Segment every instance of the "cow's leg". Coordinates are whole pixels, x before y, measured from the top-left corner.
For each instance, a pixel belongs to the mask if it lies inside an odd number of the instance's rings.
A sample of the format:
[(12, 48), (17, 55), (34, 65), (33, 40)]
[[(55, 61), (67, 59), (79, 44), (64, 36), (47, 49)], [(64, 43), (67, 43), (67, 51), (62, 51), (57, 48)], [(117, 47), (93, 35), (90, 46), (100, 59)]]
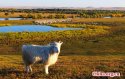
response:
[(32, 70), (31, 65), (27, 65), (29, 66), (26, 66), (26, 71), (27, 73), (32, 72)]
[(29, 66), (27, 66), (25, 67), (27, 74), (29, 71)]
[(27, 66), (25, 64), (25, 71), (27, 71)]
[(29, 68), (29, 72), (32, 72), (32, 69), (30, 64)]
[(47, 65), (45, 65), (45, 73), (48, 74), (49, 74), (48, 69), (49, 66)]

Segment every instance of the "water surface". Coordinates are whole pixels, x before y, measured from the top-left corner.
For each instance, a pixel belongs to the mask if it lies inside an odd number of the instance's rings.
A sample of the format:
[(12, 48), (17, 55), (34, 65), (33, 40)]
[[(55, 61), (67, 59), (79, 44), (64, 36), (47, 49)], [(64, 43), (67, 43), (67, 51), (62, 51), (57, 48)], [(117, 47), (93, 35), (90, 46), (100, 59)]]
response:
[(79, 30), (83, 28), (61, 28), (49, 26), (43, 25), (17, 25), (15, 26), (6, 26), (0, 27), (0, 32), (21, 32), (25, 31), (30, 32), (44, 32), (53, 31), (66, 30)]
[[(22, 20), (26, 18), (23, 18), (0, 18), (0, 21), (5, 20)], [(31, 18), (27, 18), (28, 19), (33, 19)]]

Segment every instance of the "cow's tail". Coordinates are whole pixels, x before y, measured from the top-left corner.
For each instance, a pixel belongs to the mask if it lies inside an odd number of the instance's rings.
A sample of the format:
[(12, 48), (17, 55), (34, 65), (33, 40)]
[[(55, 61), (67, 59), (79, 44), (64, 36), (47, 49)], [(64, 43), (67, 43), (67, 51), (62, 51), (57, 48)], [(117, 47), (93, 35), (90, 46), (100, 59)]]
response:
[(26, 45), (22, 45), (22, 58), (25, 64), (25, 53), (26, 55), (25, 49)]

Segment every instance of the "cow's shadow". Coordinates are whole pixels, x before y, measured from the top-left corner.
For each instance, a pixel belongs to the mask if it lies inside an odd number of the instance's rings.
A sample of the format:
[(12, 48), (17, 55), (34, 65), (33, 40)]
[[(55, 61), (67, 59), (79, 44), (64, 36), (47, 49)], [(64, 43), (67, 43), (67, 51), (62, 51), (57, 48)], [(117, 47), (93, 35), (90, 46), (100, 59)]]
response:
[(35, 78), (40, 75), (40, 76), (45, 77), (47, 77), (55, 75), (59, 73), (60, 71), (57, 70), (52, 68), (49, 69), (49, 75), (46, 75), (44, 69), (36, 71), (34, 71), (31, 73), (27, 73), (23, 70), (16, 69), (13, 67), (9, 67), (11, 68), (1, 68), (0, 71), (0, 77), (4, 77), (2, 78), (14, 75), (15, 78), (28, 78), (26, 77), (30, 78), (28, 77), (33, 78)]
[(3, 78), (7, 76), (12, 76), (13, 74), (16, 78), (21, 77), (21, 78), (32, 77), (32, 75), (35, 73), (26, 73), (23, 69), (22, 71), (14, 68), (4, 68), (0, 69), (0, 77), (4, 77)]

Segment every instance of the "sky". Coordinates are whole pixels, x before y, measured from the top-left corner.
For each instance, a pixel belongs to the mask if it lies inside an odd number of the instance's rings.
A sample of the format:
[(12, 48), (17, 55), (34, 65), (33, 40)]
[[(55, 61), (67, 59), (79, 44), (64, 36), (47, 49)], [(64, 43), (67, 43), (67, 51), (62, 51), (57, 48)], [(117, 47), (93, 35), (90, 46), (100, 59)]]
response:
[(20, 7), (21, 6), (26, 6), (41, 7), (125, 7), (125, 0), (0, 0), (0, 7), (16, 6)]

